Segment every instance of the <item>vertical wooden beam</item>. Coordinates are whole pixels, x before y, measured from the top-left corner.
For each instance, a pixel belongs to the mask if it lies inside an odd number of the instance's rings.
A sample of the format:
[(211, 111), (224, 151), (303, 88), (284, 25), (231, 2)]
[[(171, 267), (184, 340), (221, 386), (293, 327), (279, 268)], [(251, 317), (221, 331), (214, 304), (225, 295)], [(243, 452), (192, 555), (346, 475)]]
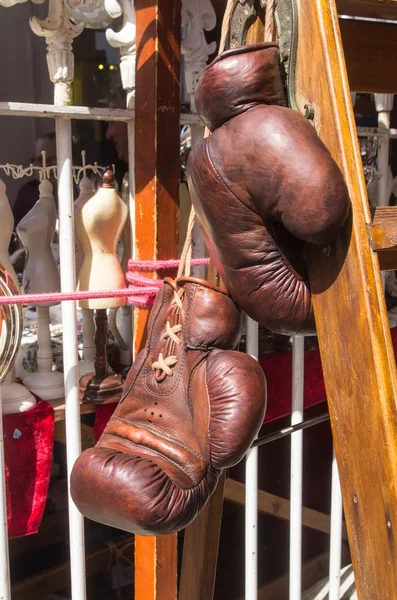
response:
[[(136, 0), (136, 38), (137, 52), (135, 145), (136, 149), (135, 170), (136, 201), (135, 224), (135, 256), (137, 260), (147, 260), (176, 258), (178, 250), (178, 225), (180, 162), (179, 156), (180, 148), (180, 48), (181, 0)], [(135, 310), (135, 332), (134, 349), (136, 353), (144, 346), (146, 339), (146, 327), (149, 311), (145, 309)]]
[(225, 480), (226, 476), (224, 471), (213, 495), (205, 507), (194, 521), (186, 529), (183, 550), (179, 596), (179, 600), (212, 600), (215, 586), (217, 560), (223, 508)]
[(314, 123), (317, 131), (338, 163), (345, 177), (352, 203), (351, 221), (332, 249), (313, 248), (307, 253), (317, 330), (342, 490), (344, 508), (359, 600), (397, 599), (397, 374), (377, 255), (370, 248), (367, 227), (371, 219), (352, 106), (336, 8), (334, 0), (297, 0), (299, 29), (296, 80), (295, 85), (299, 109), (303, 112), (305, 103), (314, 107)]
[[(179, 160), (180, 76), (180, 56), (181, 0), (136, 0), (136, 46), (137, 44), (135, 163), (136, 201), (135, 228), (135, 257), (139, 260), (152, 260), (176, 258), (178, 253), (178, 205), (180, 170)], [(135, 600), (175, 600), (177, 592), (177, 535), (156, 538), (136, 536), (135, 551)], [(146, 326), (150, 310), (137, 309), (134, 315), (134, 357), (142, 349), (146, 341)]]

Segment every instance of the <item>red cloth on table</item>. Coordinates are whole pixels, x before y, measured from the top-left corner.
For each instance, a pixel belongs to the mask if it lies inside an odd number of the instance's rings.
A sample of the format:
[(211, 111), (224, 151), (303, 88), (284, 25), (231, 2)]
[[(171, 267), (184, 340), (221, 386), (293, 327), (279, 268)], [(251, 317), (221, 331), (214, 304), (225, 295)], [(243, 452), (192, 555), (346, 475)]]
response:
[[(292, 390), (292, 353), (286, 352), (278, 352), (271, 356), (258, 360), (266, 375), (268, 395), (267, 400), (267, 409), (265, 419), (265, 423), (287, 416), (291, 414)], [(305, 352), (304, 399), (304, 407), (308, 408), (326, 401), (326, 396), (320, 356), (318, 348)], [(100, 437), (110, 417), (114, 412), (116, 404), (97, 406), (94, 430), (96, 441)], [(395, 354), (397, 354), (397, 327), (390, 330)]]
[[(292, 391), (292, 353), (279, 352), (272, 356), (260, 359), (260, 363), (263, 369), (267, 379), (268, 392), (267, 409), (265, 419), (265, 423), (287, 416), (291, 413)], [(304, 395), (304, 407), (308, 408), (320, 403), (326, 401), (325, 385), (323, 376), (320, 356), (318, 347), (314, 350), (305, 352)], [(391, 329), (391, 335), (395, 355), (397, 355), (397, 327)]]
[(105, 428), (117, 405), (117, 403), (110, 404), (98, 405), (96, 409), (95, 419), (93, 429), (94, 436), (96, 441), (98, 441), (102, 434)]
[(3, 415), (5, 466), (7, 501), (8, 533), (10, 539), (37, 533), (41, 522), (46, 504), (50, 479), (54, 438), (54, 411), (51, 405), (36, 397), (37, 403), (35, 407), (21, 413)]
[[(259, 361), (267, 380), (267, 407), (265, 419), (265, 423), (284, 417), (291, 414), (292, 392), (292, 353), (288, 352), (278, 352), (272, 356), (263, 358)], [(318, 348), (305, 352), (304, 397), (304, 407), (308, 408), (326, 400), (325, 388), (320, 356)]]

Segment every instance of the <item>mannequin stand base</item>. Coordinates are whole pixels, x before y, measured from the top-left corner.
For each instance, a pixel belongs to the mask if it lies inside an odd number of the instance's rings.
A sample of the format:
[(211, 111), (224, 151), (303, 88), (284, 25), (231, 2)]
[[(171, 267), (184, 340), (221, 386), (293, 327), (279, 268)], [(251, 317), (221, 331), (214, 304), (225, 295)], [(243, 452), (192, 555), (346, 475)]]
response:
[(105, 378), (97, 377), (94, 373), (90, 373), (84, 376), (80, 379), (80, 400), (83, 402), (91, 402), (97, 404), (103, 404), (118, 403), (122, 397), (123, 391), (123, 382), (120, 376), (110, 372)]
[(49, 401), (59, 399), (65, 397), (64, 382), (64, 375), (57, 371), (45, 372), (37, 371), (26, 376), (23, 380), (23, 384), (32, 392), (42, 399)]
[(2, 408), (3, 414), (13, 414), (23, 412), (30, 409), (36, 405), (36, 400), (30, 391), (24, 386), (15, 382), (1, 384)]

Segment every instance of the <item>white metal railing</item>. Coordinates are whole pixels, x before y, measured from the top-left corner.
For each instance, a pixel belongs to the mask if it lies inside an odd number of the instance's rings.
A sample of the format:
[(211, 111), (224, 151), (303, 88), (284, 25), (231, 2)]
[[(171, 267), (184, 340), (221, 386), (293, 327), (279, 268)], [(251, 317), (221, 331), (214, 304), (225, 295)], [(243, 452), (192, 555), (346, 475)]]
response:
[[(258, 448), (254, 447), (248, 451), (246, 458), (246, 483), (245, 506), (245, 600), (256, 600), (257, 596), (258, 582)], [(259, 353), (258, 324), (250, 318), (246, 316), (246, 352), (258, 361)]]
[[(298, 431), (291, 434), (291, 453), (290, 466), (291, 470), (290, 479), (290, 563), (289, 596), (290, 600), (301, 600), (301, 574), (302, 552), (302, 495), (303, 473), (303, 431)], [(292, 407), (291, 426), (303, 421), (304, 395), (304, 336), (294, 336), (292, 350)]]
[[(62, 322), (68, 325), (63, 328), (63, 350), (65, 397), (65, 416), (68, 482), (68, 490), (70, 554), (72, 597), (83, 600), (86, 598), (85, 567), (84, 519), (71, 498), (69, 486), (71, 470), (81, 451), (80, 403), (79, 395), (78, 355), (76, 301), (62, 302)], [(75, 254), (74, 213), (72, 158), (72, 142), (71, 119), (67, 118), (56, 117), (56, 133), (58, 176), (58, 201), (60, 260), (61, 291), (65, 293), (76, 291)]]
[[(3, 423), (1, 418), (0, 421), (0, 512), (0, 598), (7, 600), (11, 599), (10, 577), (9, 564), (9, 548), (8, 541), (7, 518), (6, 484), (5, 477), (4, 441), (3, 428)], [(1, 387), (0, 388), (0, 407), (1, 411), (0, 415), (2, 414)]]

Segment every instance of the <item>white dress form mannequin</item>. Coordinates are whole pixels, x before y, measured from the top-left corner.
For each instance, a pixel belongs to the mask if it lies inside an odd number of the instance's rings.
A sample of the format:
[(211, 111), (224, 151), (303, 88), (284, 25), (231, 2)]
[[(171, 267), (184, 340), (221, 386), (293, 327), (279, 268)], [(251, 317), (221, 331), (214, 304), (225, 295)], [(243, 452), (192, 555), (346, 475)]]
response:
[[(23, 285), (25, 293), (51, 293), (59, 291), (60, 287), (59, 272), (52, 253), (51, 245), (55, 230), (57, 217), (55, 203), (52, 193), (52, 184), (45, 178), (40, 184), (39, 189), (40, 197), (34, 206), (20, 222), (17, 227), (17, 233), (28, 253), (28, 257), (23, 275)], [(25, 377), (23, 382), (33, 393), (46, 400), (54, 400), (64, 397), (64, 387), (63, 374), (52, 370), (53, 359), (51, 345), (49, 306), (55, 303), (37, 305), (38, 331), (37, 335), (38, 343), (38, 371)]]
[[(30, 408), (36, 404), (35, 398), (26, 387), (15, 382), (15, 370), (14, 366), (6, 377), (4, 382), (1, 386), (2, 408), (3, 414), (8, 414), (22, 412)], [(14, 218), (6, 193), (6, 186), (0, 178), (0, 261), (18, 288), (18, 280), (8, 254), (8, 248), (14, 225)], [(2, 330), (2, 336), (6, 333), (4, 324)]]
[[(84, 251), (84, 259), (79, 275), (78, 290), (101, 291), (126, 288), (124, 273), (117, 256), (117, 245), (127, 218), (128, 209), (115, 190), (112, 170), (107, 170), (103, 176), (101, 186), (94, 196), (88, 200), (76, 216), (76, 230)], [(125, 305), (126, 297), (120, 298), (105, 298), (82, 300), (78, 303), (83, 309), (96, 309), (96, 317), (97, 329), (95, 339), (96, 344), (95, 373), (85, 375), (80, 381), (80, 389), (83, 399), (101, 403), (115, 402), (120, 399), (122, 391), (122, 380), (109, 369), (106, 357), (107, 331), (107, 322), (106, 309), (119, 307)]]
[[(79, 273), (78, 284), (78, 290), (101, 291), (126, 288), (124, 273), (117, 256), (117, 245), (124, 227), (128, 213), (128, 208), (114, 189), (113, 171), (109, 170), (104, 173), (101, 186), (91, 199), (87, 201), (76, 216), (76, 231), (84, 251), (84, 259)], [(116, 298), (105, 298), (80, 300), (79, 304), (82, 308), (99, 309), (118, 308), (126, 303), (126, 297), (118, 297)]]
[[(95, 349), (95, 344), (94, 340), (95, 330), (93, 310), (82, 308), (83, 326), (83, 359), (78, 364), (79, 376), (81, 377), (86, 374), (94, 371)], [(80, 192), (78, 197), (75, 202), (74, 207), (75, 217), (81, 210), (88, 200), (90, 200), (94, 194), (93, 182), (88, 178), (85, 172), (80, 184)], [(75, 239), (76, 247), (76, 273), (78, 278), (84, 258), (84, 250), (77, 234)], [(82, 157), (83, 167), (85, 167), (85, 153), (83, 150)]]

